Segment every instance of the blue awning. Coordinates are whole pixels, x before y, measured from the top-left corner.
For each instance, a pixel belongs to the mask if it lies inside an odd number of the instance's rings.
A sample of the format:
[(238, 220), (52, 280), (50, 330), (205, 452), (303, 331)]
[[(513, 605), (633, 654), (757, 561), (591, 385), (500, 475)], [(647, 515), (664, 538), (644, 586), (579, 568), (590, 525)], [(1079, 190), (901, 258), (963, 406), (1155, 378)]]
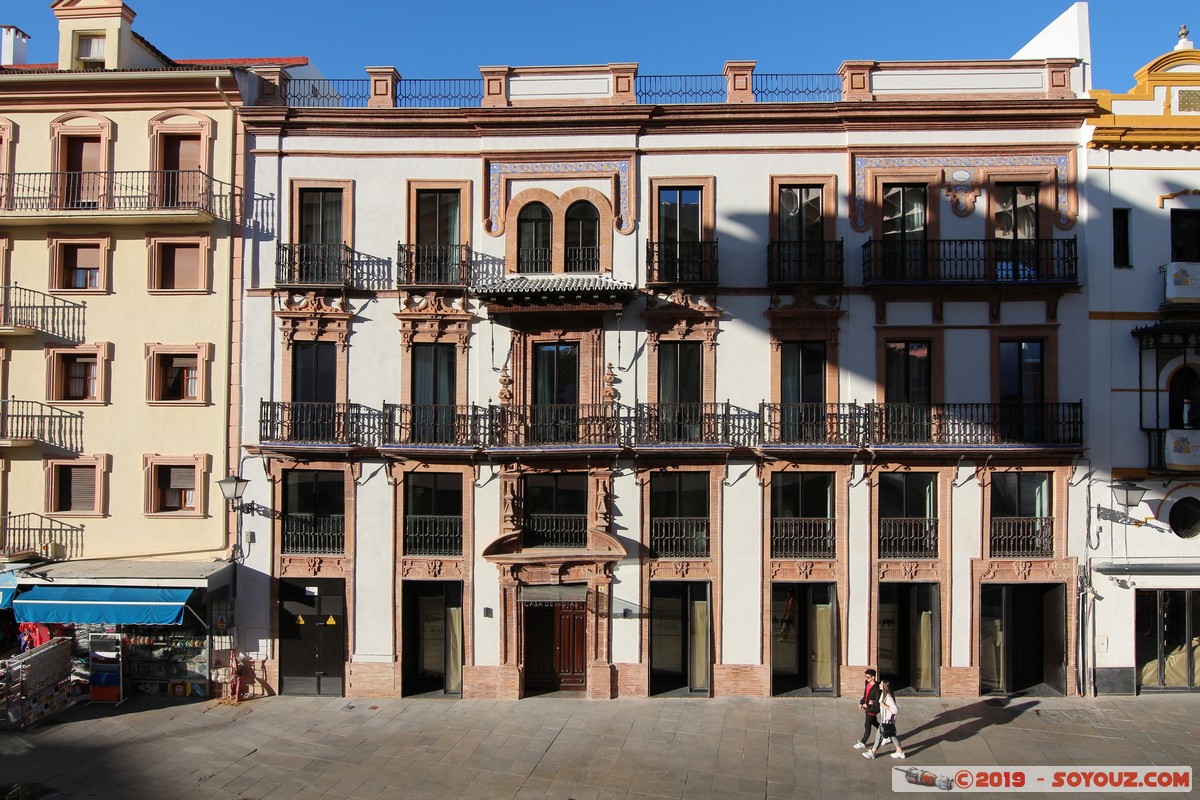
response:
[(7, 572), (0, 572), (0, 609), (2, 609), (10, 607), (14, 596), (17, 590), (17, 578), (15, 573)]
[(182, 623), (185, 605), (193, 589), (187, 588), (64, 585), (58, 586), (36, 585), (22, 592), (12, 604), (17, 622), (129, 625), (177, 625)]

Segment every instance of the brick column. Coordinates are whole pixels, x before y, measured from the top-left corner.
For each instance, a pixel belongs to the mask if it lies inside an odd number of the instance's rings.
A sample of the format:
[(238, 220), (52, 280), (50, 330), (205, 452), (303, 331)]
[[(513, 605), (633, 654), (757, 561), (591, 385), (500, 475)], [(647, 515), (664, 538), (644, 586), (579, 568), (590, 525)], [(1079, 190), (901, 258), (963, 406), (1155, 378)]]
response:
[(724, 73), (727, 83), (727, 103), (755, 103), (755, 98), (753, 88), (753, 75), (756, 65), (756, 61), (727, 61), (724, 66)]
[(260, 78), (260, 86), (259, 105), (280, 106), (287, 106), (288, 85), (290, 81), (290, 77), (283, 67), (272, 66), (252, 68), (252, 72)]
[(507, 107), (509, 103), (507, 78), (511, 71), (508, 66), (497, 66), (493, 67), (481, 67), (480, 71), (483, 78), (484, 86), (482, 107)]
[(620, 64), (610, 64), (609, 68), (612, 79), (613, 92), (612, 99), (615, 104), (636, 104), (636, 77), (638, 65), (634, 63), (622, 63)]
[(367, 105), (370, 108), (392, 108), (396, 106), (395, 97), (397, 84), (401, 77), (394, 67), (365, 67), (369, 80), (369, 97)]
[(870, 73), (876, 68), (876, 62), (870, 61), (848, 61), (842, 63), (839, 69), (839, 74), (842, 79), (842, 101), (870, 101), (874, 99), (870, 84)]

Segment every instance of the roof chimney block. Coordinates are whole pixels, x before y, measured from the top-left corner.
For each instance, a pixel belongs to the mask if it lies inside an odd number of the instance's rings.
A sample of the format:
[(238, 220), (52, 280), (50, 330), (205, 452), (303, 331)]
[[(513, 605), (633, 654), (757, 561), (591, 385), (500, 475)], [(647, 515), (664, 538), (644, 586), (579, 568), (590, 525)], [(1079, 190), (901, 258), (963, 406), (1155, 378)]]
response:
[(30, 36), (13, 25), (0, 25), (0, 67), (16, 65), (22, 65), (27, 63), (27, 51), (26, 47)]

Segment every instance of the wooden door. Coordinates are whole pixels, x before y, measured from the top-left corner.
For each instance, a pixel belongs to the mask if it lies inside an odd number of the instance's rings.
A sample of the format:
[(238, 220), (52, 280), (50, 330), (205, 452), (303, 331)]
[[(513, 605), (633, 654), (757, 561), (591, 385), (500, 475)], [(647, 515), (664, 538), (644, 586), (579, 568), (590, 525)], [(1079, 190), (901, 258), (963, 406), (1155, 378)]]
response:
[(524, 605), (525, 631), (525, 686), (528, 691), (579, 690), (586, 687), (586, 607), (583, 602), (555, 603), (528, 603)]
[(101, 141), (99, 137), (74, 136), (66, 138), (64, 144), (62, 184), (60, 192), (62, 207), (66, 209), (91, 209), (100, 207), (104, 193), (104, 180)]
[(198, 208), (204, 193), (200, 137), (192, 135), (168, 135), (163, 137), (162, 178), (162, 190), (160, 196), (160, 208)]

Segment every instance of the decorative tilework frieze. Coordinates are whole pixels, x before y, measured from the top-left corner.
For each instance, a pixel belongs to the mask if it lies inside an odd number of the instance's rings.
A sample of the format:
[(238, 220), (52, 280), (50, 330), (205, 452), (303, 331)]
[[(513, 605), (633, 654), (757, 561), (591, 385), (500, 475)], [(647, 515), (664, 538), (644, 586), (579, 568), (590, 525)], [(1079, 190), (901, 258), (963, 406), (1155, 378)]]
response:
[(617, 214), (614, 220), (615, 230), (624, 236), (633, 233), (636, 222), (636, 204), (634, 196), (634, 170), (632, 158), (602, 160), (576, 160), (531, 162), (521, 161), (487, 161), (488, 194), (487, 217), (484, 221), (485, 231), (492, 236), (500, 236), (504, 233), (507, 198), (506, 183), (515, 178), (558, 177), (603, 177), (612, 179)]

